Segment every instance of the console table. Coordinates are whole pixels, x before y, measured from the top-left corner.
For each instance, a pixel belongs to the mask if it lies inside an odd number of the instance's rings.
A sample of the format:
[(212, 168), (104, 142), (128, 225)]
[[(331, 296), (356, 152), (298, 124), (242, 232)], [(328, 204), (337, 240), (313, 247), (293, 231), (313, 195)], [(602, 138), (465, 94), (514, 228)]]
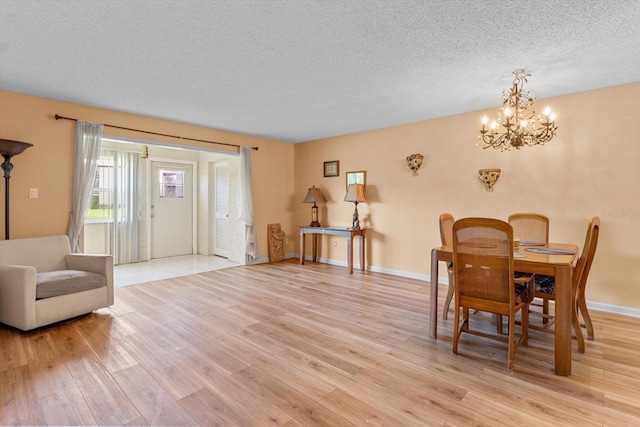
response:
[(300, 264), (303, 265), (305, 261), (305, 238), (308, 233), (312, 238), (312, 259), (314, 263), (317, 258), (317, 253), (318, 247), (317, 243), (318, 235), (329, 235), (342, 236), (347, 238), (347, 256), (348, 270), (349, 274), (353, 274), (353, 236), (360, 236), (360, 268), (363, 272), (365, 269), (365, 229), (352, 229), (344, 227), (317, 227), (305, 226), (300, 228)]

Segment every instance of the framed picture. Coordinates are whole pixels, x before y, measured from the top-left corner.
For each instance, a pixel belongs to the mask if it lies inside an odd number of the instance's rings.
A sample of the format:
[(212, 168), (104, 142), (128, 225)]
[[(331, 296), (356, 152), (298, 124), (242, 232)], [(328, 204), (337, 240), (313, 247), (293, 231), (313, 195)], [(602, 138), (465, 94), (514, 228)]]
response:
[(366, 186), (366, 171), (353, 171), (351, 172), (346, 172), (346, 184), (347, 188), (349, 184), (362, 184)]
[(324, 177), (335, 177), (339, 176), (339, 161), (335, 160), (337, 161), (330, 161), (324, 162)]

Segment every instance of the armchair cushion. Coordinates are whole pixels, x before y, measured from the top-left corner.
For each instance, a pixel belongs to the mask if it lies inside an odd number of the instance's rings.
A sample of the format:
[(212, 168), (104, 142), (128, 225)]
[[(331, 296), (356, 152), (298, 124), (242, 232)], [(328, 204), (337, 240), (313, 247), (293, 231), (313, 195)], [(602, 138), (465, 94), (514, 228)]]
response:
[(65, 295), (106, 286), (106, 279), (104, 275), (84, 271), (72, 270), (60, 270), (41, 273), (36, 273), (36, 300), (41, 299)]

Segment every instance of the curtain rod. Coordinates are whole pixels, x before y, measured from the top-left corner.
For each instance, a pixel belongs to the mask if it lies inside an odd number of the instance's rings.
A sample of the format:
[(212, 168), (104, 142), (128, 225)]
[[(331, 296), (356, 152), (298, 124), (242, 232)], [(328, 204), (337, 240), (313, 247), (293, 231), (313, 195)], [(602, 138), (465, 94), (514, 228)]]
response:
[[(200, 142), (215, 144), (234, 147), (240, 148), (241, 146), (239, 145), (199, 139), (185, 137), (142, 130), (125, 127), (117, 126), (115, 125), (103, 124), (103, 126), (119, 129), (155, 135), (181, 139), (182, 140), (186, 140)], [(55, 119), (58, 120), (63, 119), (77, 122), (78, 119), (66, 117), (55, 114)], [(257, 151), (259, 147), (251, 147), (252, 149)]]

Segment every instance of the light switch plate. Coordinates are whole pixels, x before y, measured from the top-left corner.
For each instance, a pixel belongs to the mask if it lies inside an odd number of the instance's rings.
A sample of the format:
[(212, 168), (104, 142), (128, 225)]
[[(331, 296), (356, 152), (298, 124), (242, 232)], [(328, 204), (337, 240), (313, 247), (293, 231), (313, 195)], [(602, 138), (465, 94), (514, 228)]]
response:
[(38, 197), (38, 189), (36, 188), (30, 188), (29, 191), (29, 198), (33, 199), (37, 199)]

